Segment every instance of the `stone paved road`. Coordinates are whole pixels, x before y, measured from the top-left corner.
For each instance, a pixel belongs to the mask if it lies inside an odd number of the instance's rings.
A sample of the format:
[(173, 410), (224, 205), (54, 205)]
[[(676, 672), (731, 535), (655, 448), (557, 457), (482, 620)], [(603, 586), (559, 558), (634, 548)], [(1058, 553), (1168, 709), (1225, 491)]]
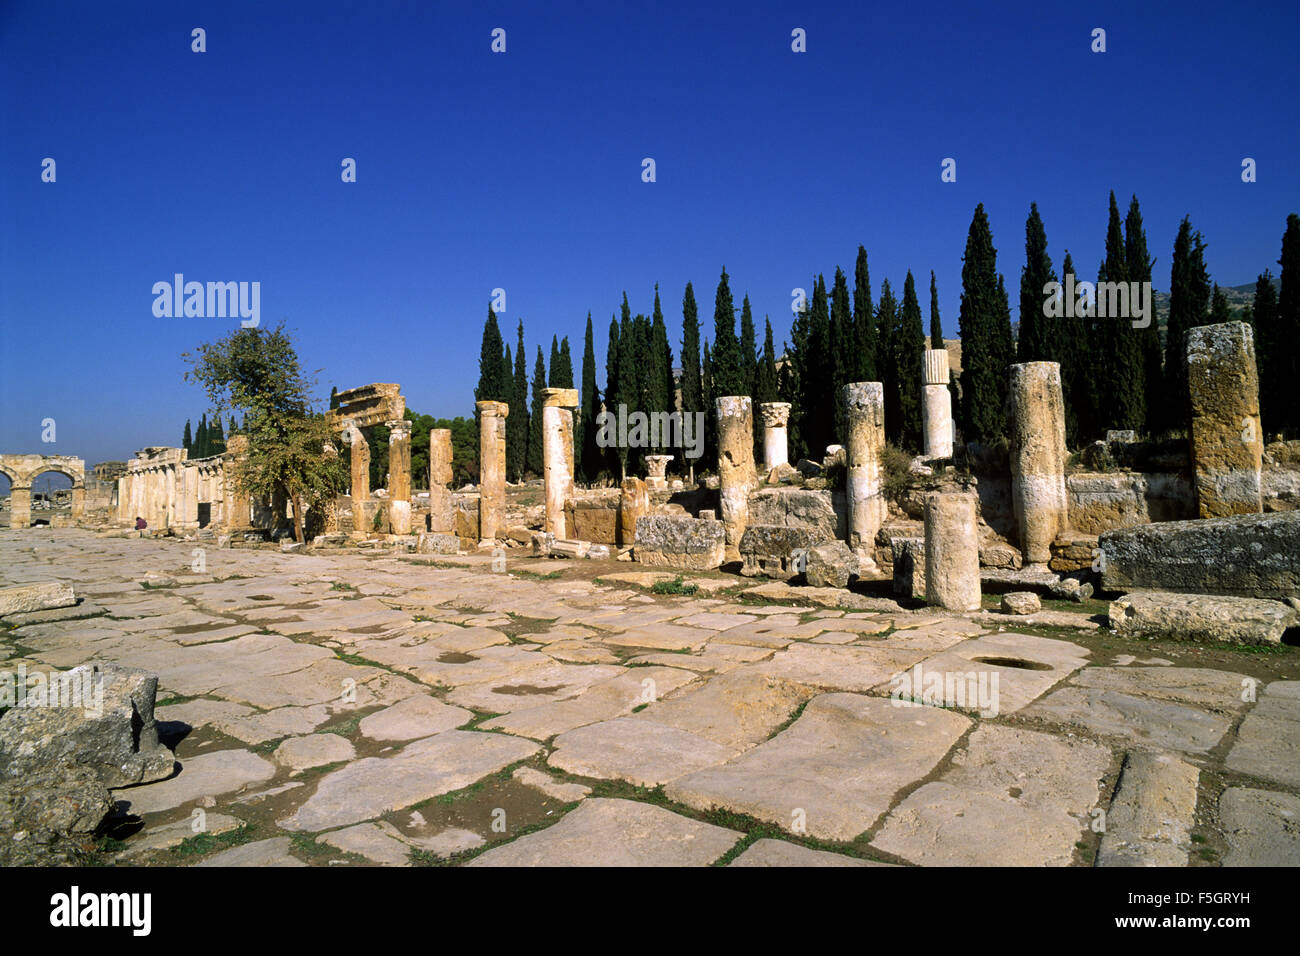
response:
[[(0, 586), (56, 578), (73, 582), (92, 616), (0, 629), (0, 670), (60, 668), (111, 660), (159, 675), (158, 716), (181, 769), (169, 780), (113, 791), (125, 816), (110, 847), (118, 862), (268, 866), (434, 863), (668, 865), (1092, 865), (1300, 863), (1300, 682), (1276, 679), (1250, 694), (1253, 680), (1230, 669), (1176, 666), (1137, 654), (1099, 667), (1074, 631), (1020, 634), (983, 613), (965, 618), (925, 611), (844, 610), (765, 603), (782, 589), (714, 575), (696, 596), (653, 595), (645, 571), (612, 561), (599, 582), (581, 579), (572, 563), (512, 559), (506, 573), (493, 573), (487, 557), (423, 559), (364, 553), (294, 554), (252, 549), (218, 550), (212, 542), (111, 537), (75, 529), (0, 531)], [(946, 707), (928, 706), (924, 693), (946, 683)], [(904, 674), (912, 702), (889, 699)]]

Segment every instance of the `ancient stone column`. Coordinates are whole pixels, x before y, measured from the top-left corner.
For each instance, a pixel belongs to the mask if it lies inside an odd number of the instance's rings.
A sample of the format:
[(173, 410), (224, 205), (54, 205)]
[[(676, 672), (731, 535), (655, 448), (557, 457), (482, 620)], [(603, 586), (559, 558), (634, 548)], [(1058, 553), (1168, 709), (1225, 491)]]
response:
[(80, 520), (84, 517), (85, 509), (85, 489), (84, 485), (74, 485), (71, 498), (71, 517), (74, 522)]
[(849, 546), (868, 567), (874, 567), (875, 538), (885, 518), (886, 504), (882, 491), (880, 459), (885, 445), (883, 401), (883, 384), (878, 382), (861, 382), (844, 385), (841, 395), (845, 408), (848, 436), (846, 448), (846, 494), (848, 513)]
[(975, 496), (968, 493), (932, 493), (926, 498), (924, 514), (926, 602), (930, 604), (957, 611), (975, 611), (981, 607), (978, 533)]
[(492, 542), (504, 519), (505, 497), (506, 420), (509, 410), (507, 403), (495, 401), (478, 401), (476, 406), (480, 419), (480, 479), (479, 532), (481, 541)]
[(357, 503), (370, 500), (369, 470), (370, 464), (370, 452), (368, 443), (359, 428), (350, 422), (345, 425), (343, 439), (350, 447), (351, 486), (350, 491), (355, 514)]
[(31, 484), (20, 485), (15, 482), (11, 484), (10, 505), (11, 514), (10, 521), (10, 527), (16, 529), (25, 529), (31, 526)]
[(619, 545), (630, 546), (635, 542), (636, 520), (642, 516), (650, 513), (650, 501), (647, 482), (635, 477), (628, 477), (622, 481), (619, 512)]
[(951, 399), (949, 387), (949, 357), (946, 349), (930, 349), (923, 352), (923, 406), (924, 456), (929, 459), (952, 457), (953, 443), (953, 425)]
[(579, 403), (577, 389), (548, 388), (543, 390), (542, 426), (545, 509), (544, 529), (558, 538), (567, 538), (564, 510), (565, 500), (571, 496), (574, 484), (572, 455), (573, 441), (573, 412)]
[(653, 490), (662, 490), (667, 488), (666, 470), (669, 463), (673, 461), (674, 455), (652, 455), (645, 457), (647, 472), (645, 483), (647, 487)]
[(198, 466), (182, 464), (178, 467), (176, 489), (177, 497), (178, 527), (191, 530), (198, 528), (199, 483), (200, 479)]
[(454, 530), (454, 518), (450, 491), (447, 486), (452, 481), (452, 464), (453, 456), (452, 435), (450, 429), (433, 429), (430, 433), (430, 532), (449, 533)]
[(1261, 477), (1263, 442), (1259, 406), (1259, 389), (1252, 328), (1242, 321), (1190, 328), (1187, 341), (1188, 381), (1191, 403), (1191, 458), (1199, 518), (1211, 518), (1262, 512)]
[(389, 431), (389, 449), (388, 502), (390, 533), (397, 535), (407, 535), (411, 533), (411, 504), (410, 447), (411, 425), (406, 419), (384, 422)]
[(1068, 500), (1065, 480), (1066, 450), (1064, 406), (1059, 364), (1051, 361), (1010, 365), (1008, 405), (1010, 417), (1011, 447), (1012, 502), (1020, 534), (1023, 559), (1025, 566), (1045, 566), (1050, 559), (1050, 546), (1059, 533), (1068, 527)]
[(753, 454), (753, 426), (752, 399), (747, 396), (724, 396), (716, 400), (719, 458), (720, 511), (725, 530), (726, 560), (739, 560), (738, 546), (748, 523), (748, 496), (757, 483), (757, 474)]
[(780, 402), (769, 402), (758, 405), (763, 428), (765, 470), (769, 471), (782, 465), (788, 465), (788, 437), (787, 428), (789, 415), (792, 407), (790, 403)]
[(246, 435), (234, 435), (227, 439), (227, 450), (223, 460), (223, 491), (224, 497), (223, 514), (225, 527), (232, 531), (244, 531), (251, 527), (251, 510), (249, 496), (239, 483), (237, 476), (240, 465), (247, 454), (248, 444)]

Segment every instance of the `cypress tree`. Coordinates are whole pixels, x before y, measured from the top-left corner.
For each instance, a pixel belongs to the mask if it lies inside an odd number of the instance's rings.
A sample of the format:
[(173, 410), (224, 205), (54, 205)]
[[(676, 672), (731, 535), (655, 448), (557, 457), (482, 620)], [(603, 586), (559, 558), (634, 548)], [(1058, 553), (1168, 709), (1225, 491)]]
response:
[[(742, 307), (741, 326), (739, 345), (740, 369), (740, 383), (741, 391), (737, 394), (753, 396), (757, 380), (758, 369), (756, 332), (748, 295), (744, 295)], [(757, 419), (756, 408), (754, 414)]]
[(703, 446), (703, 457), (706, 469), (713, 467), (717, 460), (717, 446), (715, 392), (713, 373), (713, 362), (707, 337), (703, 342), (701, 373), (702, 397), (705, 404), (705, 434)]
[(1294, 391), (1300, 376), (1300, 283), (1300, 216), (1293, 214), (1288, 215), (1279, 262), (1280, 268), (1280, 291), (1278, 297), (1274, 359), (1274, 366), (1277, 371), (1277, 386), (1289, 395), (1289, 401), (1284, 402), (1275, 398), (1279, 428), (1288, 438), (1300, 435), (1300, 403), (1295, 400)]
[(961, 407), (962, 430), (966, 441), (989, 443), (1005, 435), (1005, 402), (1007, 387), (1008, 344), (1010, 340), (1009, 313), (1004, 286), (996, 271), (996, 252), (982, 202), (976, 208), (969, 231), (963, 261), (959, 327), (962, 344)]
[(184, 427), (182, 447), (189, 452), (192, 448), (192, 440), (191, 423), (189, 419), (187, 419)]
[(1279, 393), (1285, 400), (1285, 391), (1280, 389), (1276, 376), (1276, 342), (1278, 315), (1276, 288), (1270, 271), (1266, 270), (1257, 278), (1252, 313), (1260, 390), (1261, 417), (1263, 425), (1270, 435), (1280, 432), (1279, 416), (1285, 414), (1277, 403)]
[(1171, 268), (1170, 298), (1165, 351), (1165, 382), (1162, 420), (1165, 429), (1172, 431), (1186, 430), (1190, 422), (1190, 403), (1186, 349), (1188, 329), (1208, 323), (1211, 286), (1204, 260), (1204, 245), (1200, 233), (1192, 230), (1189, 218), (1185, 217), (1180, 225), (1175, 243)]
[(506, 421), (507, 443), (507, 471), (513, 481), (521, 481), (527, 469), (529, 457), (530, 421), (528, 405), (528, 382), (523, 323), (520, 319), (517, 329), (517, 345), (514, 353), (511, 388), (510, 413)]
[(711, 353), (712, 359), (713, 388), (717, 397), (745, 394), (744, 387), (740, 346), (735, 334), (735, 309), (728, 276), (724, 266), (717, 287), (715, 298), (713, 349)]
[[(1106, 349), (1102, 354), (1107, 361), (1097, 366), (1097, 377), (1104, 400), (1099, 406), (1103, 425), (1107, 428), (1142, 430), (1146, 424), (1145, 373), (1141, 337), (1132, 326), (1132, 316), (1105, 316), (1097, 315), (1097, 326)], [(1105, 259), (1098, 277), (1099, 281), (1127, 283), (1131, 278), (1126, 257), (1126, 246), (1115, 196), (1112, 190), (1110, 194)]]
[[(1066, 424), (1067, 447), (1078, 448), (1083, 442), (1082, 434), (1090, 434), (1088, 326), (1086, 318), (1079, 314), (1073, 303), (1060, 321), (1062, 330), (1059, 337), (1061, 373)], [(1074, 274), (1074, 265), (1067, 249), (1062, 266), (1062, 278)]]
[(547, 373), (540, 344), (536, 350), (536, 357), (532, 385), (532, 407), (528, 422), (529, 435), (526, 465), (527, 470), (535, 476), (543, 476), (543, 422), (542, 409), (544, 405)]
[(761, 359), (758, 363), (755, 380), (754, 399), (755, 407), (764, 403), (780, 401), (778, 390), (778, 376), (772, 328), (769, 319), (765, 316), (765, 335)]
[(482, 338), (479, 365), (480, 373), (478, 385), (475, 390), (475, 401), (508, 401), (509, 392), (503, 373), (503, 361), (504, 345), (497, 321), (496, 314), (489, 305)]
[(940, 315), (935, 274), (931, 269), (930, 286), (930, 349), (935, 350), (945, 349)]
[(687, 282), (683, 298), (683, 333), (681, 359), (682, 366), (681, 385), (683, 416), (704, 411), (704, 405), (700, 366), (700, 339), (697, 307), (691, 283)]
[(832, 287), (829, 326), (831, 389), (830, 393), (833, 404), (836, 442), (843, 444), (847, 439), (845, 413), (841, 402), (837, 400), (843, 385), (855, 379), (858, 363), (854, 351), (855, 338), (853, 321), (846, 276), (837, 266)]
[(878, 356), (885, 403), (884, 414), (887, 439), (897, 444), (899, 427), (901, 420), (899, 414), (899, 372), (895, 347), (895, 338), (899, 333), (900, 320), (898, 303), (889, 280), (882, 281), (880, 297), (878, 301), (875, 325), (879, 332), (879, 349)]
[(201, 418), (195, 437), (194, 443), (191, 453), (194, 458), (200, 458), (207, 457), (208, 453), (208, 437), (207, 432), (206, 413)]
[(546, 387), (555, 388), (559, 387), (557, 375), (559, 371), (560, 362), (558, 338), (553, 335), (550, 351), (549, 362), (549, 376)]
[(336, 386), (332, 386), (329, 398), (329, 409), (335, 409), (339, 407), (338, 390)]
[[(669, 412), (675, 411), (675, 400), (672, 371), (672, 353), (669, 345), (666, 324), (663, 317), (657, 283), (655, 289), (654, 308), (650, 329), (649, 356), (649, 373), (647, 387), (649, 412)], [(672, 436), (662, 434), (657, 436), (661, 444), (660, 453), (675, 454), (675, 450), (666, 446)]]
[(885, 418), (887, 434), (891, 417), (889, 405), (892, 392), (895, 424), (892, 438), (901, 448), (917, 452), (921, 451), (922, 429), (921, 411), (922, 365), (926, 340), (921, 309), (912, 273), (909, 269), (905, 281), (903, 302), (891, 340), (893, 351), (891, 366), (895, 387), (886, 390), (886, 405)]
[[(1160, 398), (1163, 388), (1163, 365), (1160, 335), (1152, 301), (1151, 322), (1147, 328), (1132, 330), (1138, 339), (1138, 348), (1141, 358), (1145, 415), (1144, 420), (1146, 434), (1155, 436), (1160, 430)], [(1138, 199), (1133, 194), (1125, 220), (1125, 258), (1130, 282), (1153, 282), (1153, 261), (1149, 255)]]
[(215, 455), (223, 453), (226, 449), (225, 437), (222, 430), (222, 425), (218, 415), (209, 431), (210, 455)]
[(1017, 357), (1019, 362), (1059, 361), (1059, 319), (1044, 316), (1045, 286), (1057, 280), (1047, 250), (1047, 240), (1043, 223), (1035, 202), (1031, 204), (1030, 213), (1025, 226), (1026, 240), (1025, 244), (1026, 264), (1022, 269), (1019, 308), (1019, 333)]
[(826, 447), (834, 443), (835, 411), (836, 397), (833, 392), (832, 369), (830, 350), (830, 320), (827, 290), (823, 275), (818, 274), (814, 284), (814, 290), (807, 318), (806, 337), (799, 359), (798, 376), (802, 392), (799, 404), (801, 433), (809, 455), (818, 460), (824, 456)]
[(584, 482), (589, 484), (595, 480), (601, 468), (600, 448), (597, 442), (598, 428), (596, 418), (599, 412), (599, 401), (592, 318), (589, 311), (584, 338), (584, 350), (582, 362), (582, 383), (580, 393), (580, 409), (578, 421), (578, 433), (575, 444), (580, 451), (578, 466)]
[(556, 387), (570, 389), (574, 388), (574, 378), (570, 346), (567, 336), (561, 339), (558, 357), (559, 371), (555, 376), (557, 383)]
[(237, 430), (235, 419), (234, 419), (233, 415), (228, 418), (228, 425), (226, 433), (229, 436), (236, 434)]
[(1217, 283), (1213, 283), (1210, 312), (1210, 324), (1219, 324), (1233, 321), (1233, 316), (1226, 295)]
[(866, 249), (860, 244), (857, 254), (855, 269), (855, 282), (853, 302), (853, 354), (855, 360), (852, 367), (852, 380), (857, 382), (878, 380), (877, 356), (878, 338), (874, 324), (874, 308), (872, 298)]
[[(604, 408), (612, 415), (618, 415), (618, 360), (620, 348), (620, 327), (616, 316), (612, 315), (609, 330), (606, 358), (606, 388), (604, 398)], [(616, 448), (608, 445), (604, 450), (607, 470), (617, 474), (621, 459)]]

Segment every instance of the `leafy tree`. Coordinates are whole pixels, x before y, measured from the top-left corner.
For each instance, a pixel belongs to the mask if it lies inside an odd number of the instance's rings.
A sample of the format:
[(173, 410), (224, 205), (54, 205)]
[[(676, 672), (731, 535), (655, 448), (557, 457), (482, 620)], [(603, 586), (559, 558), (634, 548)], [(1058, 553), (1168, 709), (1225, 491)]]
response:
[(194, 458), (203, 458), (208, 456), (208, 439), (206, 417), (205, 413), (201, 418), (195, 437), (194, 443), (191, 451)]
[(882, 383), (885, 401), (884, 417), (887, 437), (896, 442), (900, 423), (898, 401), (899, 378), (894, 340), (899, 331), (900, 322), (899, 305), (889, 280), (882, 281), (880, 297), (877, 304), (876, 326), (880, 333), (880, 350), (878, 356), (880, 360)]
[(274, 329), (240, 328), (214, 343), (200, 345), (197, 352), (182, 355), (191, 366), (185, 380), (201, 383), (218, 414), (227, 408), (244, 410), (248, 457), (231, 464), (226, 478), (247, 493), (273, 502), (282, 496), (293, 504), (295, 536), (304, 541), (304, 516), (308, 509), (318, 508), (346, 487), (347, 475), (341, 459), (325, 456), (324, 447), (334, 436), (324, 416), (313, 409), (309, 397), (315, 383), (306, 376), (287, 332), (282, 323)]
[(909, 269), (905, 281), (903, 302), (890, 340), (892, 351), (889, 376), (885, 391), (885, 422), (887, 435), (901, 448), (920, 451), (922, 434), (921, 403), (922, 354), (926, 346), (926, 341), (921, 310), (912, 274)]
[(781, 401), (778, 389), (778, 374), (772, 329), (770, 319), (765, 316), (765, 335), (761, 358), (757, 367), (754, 397), (755, 406), (766, 403)]
[(683, 333), (681, 359), (682, 364), (681, 383), (681, 404), (683, 416), (705, 411), (700, 368), (700, 340), (697, 307), (692, 286), (688, 281), (683, 298)]
[(338, 390), (336, 386), (332, 386), (329, 398), (329, 407), (331, 410), (339, 408)]
[(571, 352), (567, 335), (560, 340), (559, 362), (560, 372), (555, 376), (558, 383), (556, 387), (571, 389), (575, 388)]
[(1232, 312), (1226, 295), (1217, 284), (1213, 282), (1210, 312), (1210, 324), (1217, 324), (1227, 323), (1233, 320)]
[(740, 391), (736, 394), (753, 396), (758, 372), (756, 332), (748, 294), (743, 298), (739, 347), (740, 369)]
[(847, 427), (844, 408), (838, 398), (844, 385), (855, 379), (858, 363), (854, 353), (855, 333), (846, 277), (841, 269), (837, 266), (832, 286), (829, 325), (829, 351), (830, 395), (835, 423), (834, 434), (837, 442), (843, 444), (847, 439)]
[[(1073, 305), (1061, 320), (1060, 347), (1061, 372), (1066, 423), (1067, 445), (1077, 449), (1083, 442), (1083, 435), (1089, 433), (1090, 397), (1089, 336), (1087, 321)], [(1067, 249), (1062, 264), (1062, 278), (1075, 274), (1073, 262)]]
[[(1103, 425), (1107, 428), (1142, 430), (1146, 421), (1145, 372), (1141, 338), (1133, 327), (1131, 316), (1096, 316), (1099, 342), (1105, 343), (1101, 355), (1106, 361), (1093, 366), (1104, 400), (1099, 405)], [(1109, 195), (1109, 213), (1106, 242), (1106, 256), (1097, 281), (1129, 283), (1131, 278), (1117, 203), (1113, 191)]]
[(511, 391), (504, 370), (504, 345), (497, 321), (496, 314), (489, 305), (482, 338), (479, 365), (480, 372), (479, 381), (475, 391), (475, 401), (509, 401)]

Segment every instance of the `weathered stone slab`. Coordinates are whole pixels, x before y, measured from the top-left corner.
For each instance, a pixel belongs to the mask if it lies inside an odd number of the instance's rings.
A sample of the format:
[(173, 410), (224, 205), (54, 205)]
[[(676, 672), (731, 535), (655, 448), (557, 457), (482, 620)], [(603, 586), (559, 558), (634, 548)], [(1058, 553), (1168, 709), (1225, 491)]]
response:
[(474, 717), (471, 711), (446, 704), (430, 696), (421, 694), (410, 697), (362, 719), (359, 726), (360, 734), (375, 740), (390, 741), (407, 741), (429, 736), (462, 726)]
[(482, 854), (468, 864), (475, 867), (498, 866), (707, 866), (727, 852), (743, 836), (738, 832), (696, 821), (648, 804), (616, 799), (588, 799), (553, 826)]
[(849, 694), (825, 694), (810, 701), (799, 718), (786, 730), (723, 765), (682, 776), (665, 788), (669, 798), (702, 810), (721, 807), (791, 828), (798, 820), (810, 836), (849, 841), (875, 824), (901, 788), (930, 772), (970, 724), (967, 717), (934, 708), (914, 709), (893, 706), (890, 701)]
[(1262, 509), (1261, 486), (1263, 435), (1260, 418), (1259, 391), (1252, 326), (1244, 321), (1193, 327), (1186, 332), (1187, 371), (1191, 410), (1189, 443), (1200, 518), (1259, 513)]
[(530, 667), (521, 673), (496, 680), (459, 687), (449, 693), (446, 698), (450, 703), (464, 707), (501, 713), (535, 705), (547, 701), (565, 700), (577, 696), (594, 684), (620, 676), (624, 672), (622, 668), (610, 665), (575, 665), (558, 662), (542, 656), (547, 661), (545, 665)]
[(798, 558), (823, 541), (814, 529), (777, 525), (750, 524), (745, 530), (740, 540), (739, 549), (742, 560), (741, 574), (747, 576), (762, 576), (787, 578), (798, 572)]
[(1300, 817), (1300, 796), (1246, 788), (1233, 787), (1226, 790), (1219, 800), (1219, 816), (1229, 849), (1221, 864), (1226, 867), (1280, 867), (1300, 867), (1300, 828), (1296, 825)]
[(336, 847), (341, 850), (361, 856), (380, 865), (401, 867), (410, 865), (411, 846), (394, 835), (394, 828), (382, 822), (376, 823), (363, 823), (321, 835), (320, 841)]
[(891, 540), (892, 562), (892, 583), (894, 593), (904, 599), (925, 600), (925, 562), (924, 537), (916, 538), (895, 538)]
[(603, 779), (622, 779), (639, 786), (657, 786), (698, 769), (719, 764), (733, 755), (735, 750), (694, 734), (647, 719), (623, 717), (574, 729), (556, 737), (548, 763), (558, 769), (581, 776)]
[(1191, 594), (1159, 591), (1141, 591), (1125, 595), (1112, 602), (1109, 609), (1110, 624), (1121, 637), (1249, 644), (1278, 644), (1287, 630), (1300, 624), (1300, 614), (1282, 602), (1241, 597)]
[(491, 773), (536, 753), (539, 747), (532, 742), (504, 735), (451, 730), (409, 744), (395, 756), (360, 759), (323, 777), (314, 795), (280, 825), (285, 829), (318, 831), (360, 822), (462, 788)]
[(1195, 824), (1199, 770), (1174, 754), (1134, 751), (1127, 754), (1115, 796), (1107, 813), (1097, 859), (1097, 866), (1186, 866), (1191, 844), (1190, 832)]
[(667, 515), (645, 515), (637, 519), (634, 554), (637, 562), (650, 567), (660, 566), (691, 570), (707, 570), (719, 567), (725, 558), (725, 529), (722, 522)]
[(731, 867), (853, 867), (886, 866), (891, 865), (861, 859), (834, 852), (814, 850), (781, 840), (765, 838), (756, 841), (730, 863)]
[(1165, 522), (1103, 533), (1099, 538), (1103, 585), (1106, 590), (1126, 591), (1144, 589), (1276, 599), (1300, 595), (1300, 511), (1186, 521)]
[(609, 646), (643, 648), (654, 650), (684, 650), (699, 651), (717, 632), (715, 631), (681, 625), (660, 623), (645, 627), (632, 628), (622, 633), (601, 638), (601, 642)]
[(591, 788), (581, 784), (561, 782), (543, 771), (530, 767), (519, 767), (512, 775), (513, 780), (540, 791), (547, 796), (563, 803), (568, 803), (583, 799), (591, 792)]
[(78, 602), (73, 585), (59, 581), (47, 581), (4, 588), (0, 588), (0, 617), (16, 614), (27, 613), (73, 606)]
[(1095, 744), (1012, 727), (984, 724), (973, 733), (965, 750), (954, 755), (952, 768), (938, 781), (924, 785), (905, 799), (891, 814), (871, 845), (919, 864), (955, 866), (1067, 866), (1099, 796), (1099, 786), (1110, 762), (1110, 751)]
[(763, 674), (751, 666), (713, 678), (702, 686), (654, 704), (637, 716), (698, 735), (736, 751), (746, 749), (767, 739), (773, 731), (788, 720), (797, 707), (813, 695), (813, 689), (804, 685)]
[(246, 844), (219, 853), (195, 865), (202, 867), (303, 867), (308, 865), (290, 854), (291, 841), (290, 837), (278, 837)]
[(1274, 681), (1266, 686), (1254, 708), (1243, 721), (1238, 730), (1237, 738), (1227, 756), (1225, 763), (1228, 769), (1300, 789), (1300, 681)]
[(338, 734), (323, 733), (287, 739), (279, 745), (272, 755), (276, 763), (292, 770), (301, 770), (349, 760), (355, 756), (355, 750), (351, 742)]
[(116, 799), (129, 803), (129, 813), (139, 815), (173, 809), (206, 797), (214, 797), (239, 791), (251, 784), (264, 782), (274, 777), (276, 769), (274, 764), (246, 750), (223, 750), (204, 753), (184, 760), (178, 775), (167, 780), (115, 791)]
[(817, 545), (807, 550), (804, 571), (805, 581), (809, 586), (817, 588), (847, 588), (851, 580), (857, 577), (861, 570), (861, 560), (843, 541), (834, 541)]
[(885, 642), (848, 646), (796, 644), (777, 654), (769, 661), (753, 665), (767, 675), (781, 678), (824, 690), (837, 691), (866, 692), (886, 681), (893, 675), (913, 665), (925, 656), (925, 651), (894, 647)]
[(214, 812), (206, 812), (202, 819), (202, 828), (196, 831), (194, 818), (190, 817), (156, 827), (149, 827), (129, 839), (126, 849), (122, 851), (121, 856), (127, 858), (178, 846), (186, 840), (202, 834), (217, 836), (239, 828), (243, 823), (235, 817)]
[(844, 492), (821, 489), (791, 488), (762, 488), (749, 493), (750, 520), (756, 524), (781, 525), (811, 529), (822, 541), (847, 538), (847, 504)]

